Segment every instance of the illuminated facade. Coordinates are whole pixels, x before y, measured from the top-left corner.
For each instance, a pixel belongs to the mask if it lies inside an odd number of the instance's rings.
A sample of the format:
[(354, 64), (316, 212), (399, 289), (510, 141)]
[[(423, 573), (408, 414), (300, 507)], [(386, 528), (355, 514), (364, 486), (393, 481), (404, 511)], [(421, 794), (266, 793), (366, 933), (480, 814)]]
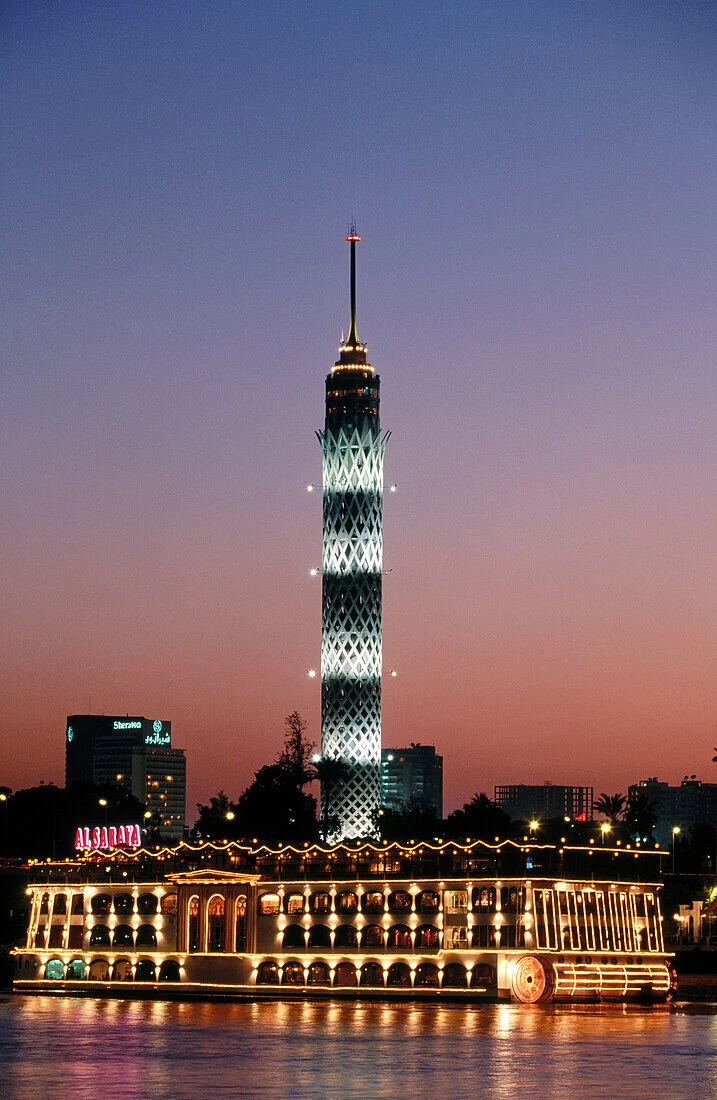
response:
[(326, 415), (324, 431), (318, 433), (322, 454), (323, 518), (322, 576), (322, 639), (321, 662), (322, 715), (321, 758), (342, 761), (348, 769), (342, 785), (322, 786), (322, 816), (333, 823), (329, 832), (333, 840), (373, 836), (380, 802), (382, 634), (382, 530), (383, 458), (389, 433), (381, 433), (379, 414), (380, 380), (367, 360), (366, 347), (358, 339), (356, 324), (355, 247), (360, 238), (352, 231), (347, 238), (351, 249), (351, 320), (348, 338), (340, 344), (339, 357), (326, 380)]
[(670, 851), (507, 842), (363, 843), (273, 848), (226, 842), (83, 853), (74, 860), (34, 865), (29, 892), (31, 908), (25, 946), (15, 949), (15, 990), (26, 992), (134, 996), (268, 997), (382, 997), (394, 999), (514, 1000), (518, 1002), (664, 1000), (672, 984), (670, 955), (665, 949), (657, 874)]

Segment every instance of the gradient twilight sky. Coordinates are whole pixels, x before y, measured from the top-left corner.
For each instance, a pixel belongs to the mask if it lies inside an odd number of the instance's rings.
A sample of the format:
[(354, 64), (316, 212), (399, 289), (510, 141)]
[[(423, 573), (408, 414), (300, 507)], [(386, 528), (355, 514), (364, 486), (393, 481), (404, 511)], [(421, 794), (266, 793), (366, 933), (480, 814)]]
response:
[(0, 22), (3, 355), (1, 415), (0, 784), (64, 783), (64, 718), (69, 712), (127, 713), (172, 719), (174, 744), (188, 749), (188, 811), (222, 787), (234, 798), (281, 746), (284, 715), (299, 708), (319, 737), (319, 683), (305, 674), (320, 663), (320, 582), (307, 574), (320, 561), (321, 499), (304, 488), (321, 477), (316, 429), (323, 425), (323, 384), (348, 316), (348, 219), (358, 219), (358, 331), (382, 380), (382, 424), (391, 431), (385, 478), (400, 485), (385, 511), (384, 667), (400, 672), (384, 689), (384, 744), (434, 743), (444, 756), (446, 810), (501, 782), (571, 782), (613, 791), (650, 774), (677, 783), (686, 772), (714, 781), (716, 602), (715, 190), (717, 13), (712, 2), (511, 0), (406, 3), (50, 0), (5, 0)]

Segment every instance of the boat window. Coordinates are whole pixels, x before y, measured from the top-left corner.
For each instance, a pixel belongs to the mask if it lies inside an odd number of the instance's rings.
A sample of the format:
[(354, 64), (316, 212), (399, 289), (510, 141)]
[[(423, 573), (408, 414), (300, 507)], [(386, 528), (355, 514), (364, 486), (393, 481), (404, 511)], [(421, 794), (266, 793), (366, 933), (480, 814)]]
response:
[(432, 963), (423, 963), (418, 966), (415, 973), (415, 986), (419, 987), (436, 988), (439, 986), (439, 975), (437, 966)]
[(343, 924), (337, 927), (335, 931), (335, 937), (334, 944), (336, 948), (353, 948), (358, 946), (358, 938), (356, 929), (353, 925)]
[(114, 903), (114, 911), (116, 915), (127, 916), (132, 914), (134, 910), (134, 900), (132, 894), (128, 893), (122, 893), (115, 896)]
[(336, 912), (344, 914), (351, 913), (357, 911), (358, 905), (357, 893), (350, 891), (344, 891), (337, 894), (335, 900), (335, 906)]
[(84, 911), (84, 895), (81, 893), (74, 893), (72, 896), (72, 905), (71, 910), (73, 915), (82, 915)]
[(467, 911), (467, 891), (447, 891), (444, 896), (446, 912), (454, 914)]
[(280, 912), (280, 899), (278, 894), (272, 893), (268, 893), (261, 896), (259, 903), (259, 911), (261, 915), (278, 915)]
[(113, 945), (115, 948), (121, 946), (133, 946), (133, 930), (129, 925), (121, 924), (115, 927), (113, 934)]
[(83, 927), (79, 924), (70, 926), (68, 938), (68, 948), (71, 950), (81, 949), (83, 940)]
[(137, 981), (145, 981), (154, 982), (156, 979), (156, 970), (155, 963), (151, 960), (147, 959), (143, 959), (138, 962), (135, 976)]
[(163, 915), (176, 915), (178, 907), (177, 893), (174, 892), (163, 894), (160, 900), (160, 910)]
[(141, 915), (151, 915), (157, 913), (158, 901), (157, 895), (153, 893), (143, 893), (138, 897), (137, 904), (137, 912)]
[(387, 978), (387, 986), (408, 988), (411, 984), (411, 974), (410, 969), (406, 963), (395, 963), (389, 968)]
[(418, 895), (417, 902), (417, 907), (419, 911), (425, 913), (438, 912), (440, 908), (440, 898), (438, 893), (434, 891), (423, 891)]
[(313, 985), (330, 985), (330, 977), (329, 966), (324, 962), (315, 962), (309, 966), (308, 984)]
[(48, 945), (51, 948), (60, 948), (63, 946), (64, 928), (64, 924), (53, 924), (50, 928), (49, 942)]
[(99, 981), (109, 981), (110, 973), (110, 969), (107, 960), (103, 959), (94, 959), (91, 963), (89, 969), (89, 979)]
[(99, 946), (110, 946), (110, 931), (108, 926), (103, 924), (97, 924), (92, 927), (90, 934), (90, 939), (89, 943), (90, 947)]
[(289, 915), (296, 915), (304, 912), (304, 896), (299, 893), (293, 893), (285, 897), (285, 912)]
[(395, 948), (410, 949), (411, 945), (411, 933), (409, 928), (404, 925), (393, 925), (388, 932), (388, 948)]
[(187, 910), (187, 937), (188, 951), (193, 952), (199, 950), (199, 899), (197, 895), (193, 895), (188, 901)]
[(305, 934), (302, 926), (293, 924), (286, 927), (283, 934), (282, 945), (284, 950), (288, 949), (305, 948)]
[(272, 960), (268, 960), (261, 963), (258, 969), (257, 976), (257, 984), (279, 984), (278, 964)]
[(329, 893), (323, 892), (318, 892), (311, 895), (309, 901), (309, 908), (312, 913), (325, 914), (331, 912), (331, 897)]
[(384, 894), (377, 892), (370, 892), (363, 895), (362, 909), (364, 913), (374, 914), (384, 912)]
[(130, 961), (127, 959), (119, 959), (114, 964), (112, 970), (112, 980), (127, 981), (132, 980), (132, 969)]
[(324, 925), (318, 924), (311, 927), (309, 931), (308, 947), (330, 948), (331, 944), (330, 931), (328, 927)]
[(157, 948), (157, 937), (155, 927), (149, 924), (141, 924), (137, 930), (136, 939), (136, 948), (146, 947)]
[(53, 905), (53, 915), (65, 915), (67, 911), (67, 896), (63, 893), (55, 894)]
[(367, 962), (361, 966), (361, 986), (380, 987), (384, 985), (383, 967), (377, 962)]
[(67, 978), (73, 980), (85, 980), (87, 973), (87, 968), (83, 959), (72, 959), (68, 965), (67, 970)]
[(95, 894), (91, 900), (91, 912), (95, 915), (109, 914), (111, 910), (111, 896), (108, 894)]
[(412, 905), (412, 899), (410, 893), (403, 891), (397, 891), (390, 894), (388, 898), (388, 908), (391, 913), (410, 913)]
[(235, 952), (243, 952), (246, 947), (246, 915), (247, 899), (245, 895), (241, 895), (236, 898), (235, 907)]
[(302, 965), (294, 960), (285, 964), (283, 969), (282, 984), (287, 985), (304, 985), (304, 969)]
[(367, 925), (361, 931), (361, 944), (363, 948), (370, 947), (379, 947), (383, 948), (384, 944), (384, 931), (382, 927), (378, 925)]
[(353, 963), (347, 962), (341, 962), (335, 967), (334, 985), (341, 987), (355, 987), (357, 984), (357, 976), (356, 969)]
[(48, 961), (45, 967), (45, 972), (44, 976), (46, 980), (63, 980), (65, 976), (65, 970), (64, 963), (59, 959), (55, 958)]
[(438, 928), (432, 925), (422, 925), (417, 928), (416, 935), (415, 944), (417, 948), (434, 948), (439, 946), (439, 933)]
[(159, 974), (159, 981), (179, 982), (181, 977), (180, 972), (180, 966), (178, 961), (174, 959), (166, 959), (161, 963)]
[(467, 988), (467, 972), (463, 965), (456, 963), (451, 963), (444, 966), (442, 984), (444, 988)]

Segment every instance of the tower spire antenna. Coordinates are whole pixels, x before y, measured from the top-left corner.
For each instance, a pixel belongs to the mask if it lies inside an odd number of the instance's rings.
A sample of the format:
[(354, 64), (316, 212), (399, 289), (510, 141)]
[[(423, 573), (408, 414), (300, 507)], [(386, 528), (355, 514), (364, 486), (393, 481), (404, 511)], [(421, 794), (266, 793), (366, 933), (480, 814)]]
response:
[(349, 232), (345, 239), (350, 245), (351, 250), (350, 267), (350, 287), (351, 303), (350, 326), (349, 334), (346, 342), (346, 346), (357, 348), (361, 346), (357, 333), (356, 316), (356, 243), (361, 241), (361, 237), (357, 234), (356, 229), (355, 220), (352, 218), (350, 225)]

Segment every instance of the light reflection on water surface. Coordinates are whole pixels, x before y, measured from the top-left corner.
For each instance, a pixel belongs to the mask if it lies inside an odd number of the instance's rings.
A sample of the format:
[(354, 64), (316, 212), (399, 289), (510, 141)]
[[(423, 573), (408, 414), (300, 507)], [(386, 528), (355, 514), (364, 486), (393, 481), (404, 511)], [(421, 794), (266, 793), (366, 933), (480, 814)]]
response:
[(408, 1095), (442, 1098), (478, 1095), (490, 1097), (676, 1097), (690, 1094), (717, 1095), (717, 1016), (710, 1012), (631, 1007), (535, 1008), (513, 1005), (398, 1005), (375, 1003), (281, 1003), (209, 1004), (18, 996), (0, 1002), (0, 1072), (5, 1098), (44, 1097), (199, 1097), (209, 1093), (230, 1096), (373, 1098)]

